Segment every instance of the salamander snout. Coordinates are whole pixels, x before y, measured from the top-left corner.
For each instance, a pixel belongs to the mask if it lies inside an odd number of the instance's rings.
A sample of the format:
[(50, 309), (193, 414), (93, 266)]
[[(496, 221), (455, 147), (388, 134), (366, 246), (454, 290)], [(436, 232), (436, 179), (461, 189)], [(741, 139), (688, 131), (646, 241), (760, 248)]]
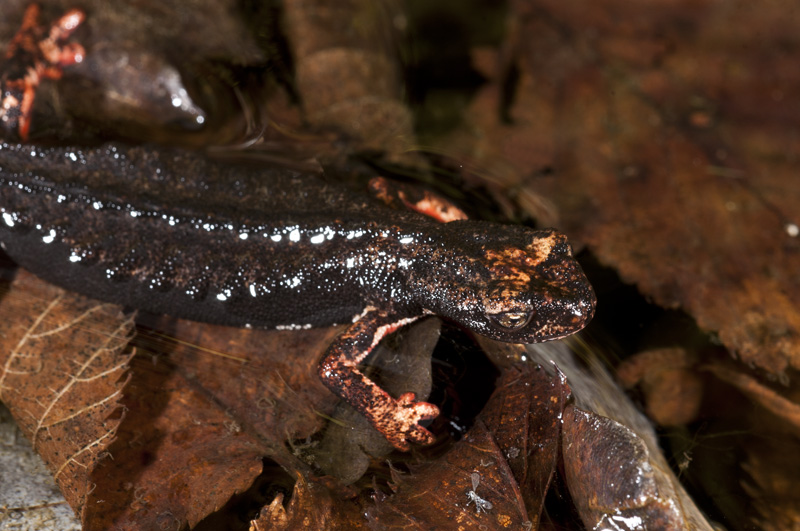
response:
[(479, 332), (495, 339), (512, 342), (531, 343), (564, 337), (583, 329), (594, 315), (596, 300), (594, 292), (579, 264), (575, 259), (564, 235), (555, 231), (532, 231), (527, 234), (529, 241), (528, 245), (485, 252), (489, 271), (489, 283), (483, 299), (483, 309), (485, 313), (484, 330)]

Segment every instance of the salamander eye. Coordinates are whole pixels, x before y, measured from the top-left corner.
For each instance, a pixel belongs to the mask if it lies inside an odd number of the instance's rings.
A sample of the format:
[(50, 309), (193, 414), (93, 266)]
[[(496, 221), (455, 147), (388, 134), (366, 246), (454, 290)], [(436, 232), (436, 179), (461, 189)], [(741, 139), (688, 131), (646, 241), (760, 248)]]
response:
[(502, 328), (509, 330), (516, 330), (522, 328), (528, 324), (532, 318), (534, 312), (506, 312), (502, 313), (489, 315), (490, 319), (497, 325)]

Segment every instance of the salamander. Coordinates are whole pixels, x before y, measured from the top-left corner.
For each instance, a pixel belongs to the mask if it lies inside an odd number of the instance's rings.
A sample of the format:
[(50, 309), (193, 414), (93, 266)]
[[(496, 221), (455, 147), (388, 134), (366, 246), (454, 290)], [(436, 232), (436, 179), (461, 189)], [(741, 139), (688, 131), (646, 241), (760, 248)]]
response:
[[(397, 449), (408, 450), (411, 443), (428, 444), (435, 438), (419, 423), (439, 415), (437, 407), (406, 393), (395, 399), (366, 378), (357, 367), (387, 334), (425, 315), (438, 315), (476, 333), (503, 341), (528, 343), (560, 338), (582, 329), (594, 314), (595, 296), (563, 233), (463, 219), (456, 209), (438, 206), (427, 195), (416, 201), (401, 193), (394, 202), (383, 181), (373, 181), (373, 189), (383, 201), (328, 180), (323, 174), (213, 160), (200, 153), (174, 149), (109, 144), (91, 148), (48, 147), (2, 142), (0, 146), (0, 246), (21, 266), (57, 285), (101, 300), (176, 317), (231, 326), (295, 330), (346, 323), (350, 325), (328, 348), (317, 369), (322, 382), (333, 392), (363, 414)], [(48, 33), (34, 27), (39, 12), (28, 10), (20, 38), (13, 41), (5, 66), (30, 65), (19, 72), (46, 72), (47, 56), (27, 53), (32, 34), (64, 51), (52, 56), (54, 68), (79, 47), (63, 41), (83, 17), (69, 11)], [(31, 101), (39, 78), (0, 73), (6, 96), (2, 117), (24, 138), (29, 118), (22, 102)], [(25, 96), (9, 99), (9, 87)], [(391, 208), (387, 203), (414, 208)]]
[(330, 345), (318, 369), (324, 385), (361, 412), (398, 449), (408, 449), (409, 442), (430, 443), (433, 436), (417, 423), (438, 415), (436, 407), (406, 394), (394, 400), (355, 368), (385, 335), (424, 315), (440, 315), (474, 332), (503, 341), (529, 343), (564, 337), (583, 328), (593, 315), (596, 298), (563, 233), (471, 220), (442, 223), (416, 212), (393, 209), (375, 199), (326, 180), (323, 175), (278, 168), (255, 168), (245, 164), (218, 163), (196, 152), (111, 144), (85, 149), (0, 143), (0, 243), (18, 264), (50, 282), (91, 297), (149, 311), (203, 322), (270, 329), (302, 329), (350, 322), (350, 327)]
[(22, 139), (27, 139), (30, 127), (30, 120), (36, 91), (42, 79), (60, 79), (63, 67), (81, 62), (86, 54), (83, 46), (78, 43), (66, 41), (85, 19), (85, 14), (79, 9), (69, 10), (49, 26), (45, 27), (39, 23), (40, 9), (37, 4), (30, 4), (24, 13), (20, 29), (8, 44), (0, 70), (0, 125), (5, 131), (18, 134)]

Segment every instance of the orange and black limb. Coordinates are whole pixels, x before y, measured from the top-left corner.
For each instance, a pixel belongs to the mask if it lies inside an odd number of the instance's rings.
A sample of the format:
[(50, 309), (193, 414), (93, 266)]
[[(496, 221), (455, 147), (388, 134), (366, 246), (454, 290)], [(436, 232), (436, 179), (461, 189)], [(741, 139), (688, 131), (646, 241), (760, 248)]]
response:
[(31, 4), (25, 11), (20, 28), (8, 44), (0, 70), (0, 122), (8, 135), (16, 135), (25, 141), (29, 134), (32, 109), (38, 87), (43, 79), (60, 79), (63, 68), (81, 62), (85, 55), (85, 50), (81, 44), (65, 42), (85, 19), (85, 14), (77, 9), (71, 9), (46, 28), (39, 23), (40, 9), (37, 4)]
[(457, 220), (467, 220), (467, 215), (450, 201), (428, 190), (423, 187), (392, 181), (383, 177), (376, 177), (371, 179), (368, 186), (371, 194), (392, 208), (410, 210), (423, 214), (440, 222), (445, 223)]
[(433, 443), (435, 438), (431, 432), (419, 425), (421, 421), (435, 418), (440, 412), (434, 404), (416, 401), (415, 393), (406, 393), (395, 399), (360, 372), (357, 367), (372, 351), (382, 338), (418, 318), (416, 317), (397, 318), (373, 308), (367, 308), (355, 323), (331, 344), (318, 368), (320, 379), (330, 390), (365, 416), (369, 421), (393, 446), (402, 451), (408, 451), (411, 443), (426, 445)]

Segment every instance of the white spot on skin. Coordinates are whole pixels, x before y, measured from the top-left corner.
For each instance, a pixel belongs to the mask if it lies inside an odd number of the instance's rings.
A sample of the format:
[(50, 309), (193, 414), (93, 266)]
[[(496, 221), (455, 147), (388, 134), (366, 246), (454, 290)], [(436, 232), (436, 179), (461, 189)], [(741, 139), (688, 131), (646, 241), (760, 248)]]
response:
[(274, 234), (270, 236), (270, 239), (275, 242), (277, 242), (281, 241), (282, 237), (280, 234)]
[(249, 287), (249, 291), (252, 297), (256, 297), (257, 295), (257, 293), (256, 288), (254, 284), (251, 284)]
[(787, 234), (791, 237), (798, 237), (799, 234), (800, 236), (800, 228), (797, 224), (793, 223), (787, 223), (785, 226), (785, 230)]
[(409, 244), (414, 242), (414, 237), (410, 236), (407, 236), (400, 238), (399, 241), (400, 244)]
[(300, 232), (298, 229), (294, 229), (289, 233), (289, 237), (290, 241), (294, 242), (298, 242), (300, 239)]
[(630, 529), (632, 530), (645, 528), (643, 520), (637, 516), (626, 517), (621, 514), (614, 515), (606, 515), (607, 519), (603, 519), (610, 523), (610, 527), (606, 527), (601, 519), (601, 523), (595, 528), (602, 529)]
[(241, 233), (240, 232), (239, 237), (242, 240), (246, 240), (248, 237), (249, 236), (248, 233)]
[(283, 331), (306, 330), (312, 328), (312, 324), (301, 324), (303, 325), (295, 324), (290, 324), (286, 325), (276, 325), (275, 330)]
[(313, 236), (312, 236), (309, 241), (313, 244), (319, 244), (325, 241), (325, 234), (318, 234)]
[(49, 232), (49, 234), (42, 237), (42, 241), (46, 244), (48, 244), (52, 243), (55, 239), (56, 235), (56, 231), (52, 228)]
[(5, 211), (2, 215), (3, 219), (7, 226), (12, 227), (13, 227), (15, 223), (14, 221), (14, 217), (10, 214), (6, 212)]

